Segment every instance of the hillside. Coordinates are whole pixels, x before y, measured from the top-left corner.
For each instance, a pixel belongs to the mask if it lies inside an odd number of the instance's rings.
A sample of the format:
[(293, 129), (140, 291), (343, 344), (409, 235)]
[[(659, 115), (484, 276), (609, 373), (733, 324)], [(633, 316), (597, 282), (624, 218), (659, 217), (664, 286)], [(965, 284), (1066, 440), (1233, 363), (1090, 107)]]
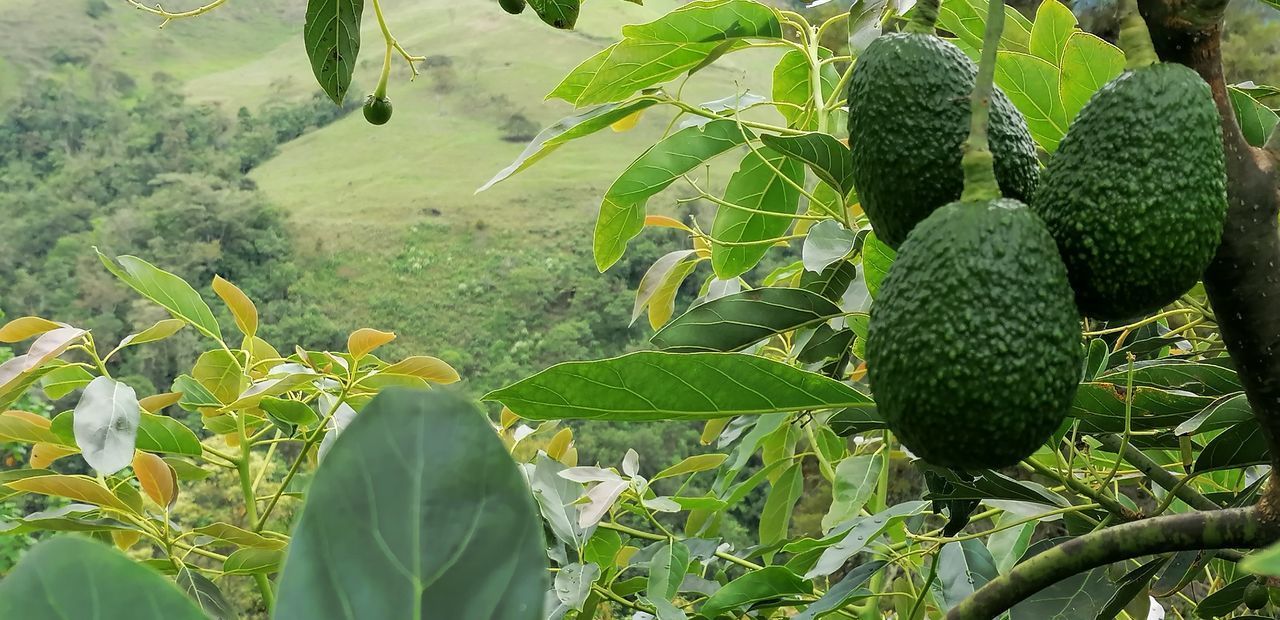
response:
[[(615, 39), (622, 24), (652, 20), (679, 3), (655, 0), (642, 7), (628, 2), (592, 3), (575, 32), (554, 31), (531, 14), (509, 17), (490, 0), (385, 2), (394, 32), (411, 52), (430, 57), (416, 83), (402, 64), (396, 65), (389, 93), (396, 105), (396, 116), (387, 127), (370, 127), (356, 113), (280, 147), (278, 155), (253, 171), (251, 177), (269, 201), (287, 211), (304, 275), (295, 288), (319, 305), (319, 313), (344, 329), (368, 324), (400, 333), (393, 353), (432, 352), (455, 363), (483, 389), (562, 359), (615, 352), (643, 332), (627, 330), (631, 290), (647, 264), (621, 265), (605, 277), (596, 274), (589, 257), (589, 234), (601, 194), (617, 173), (665, 129), (669, 115), (653, 111), (630, 133), (607, 132), (565, 148), (533, 169), (477, 196), (474, 190), (522, 151), (527, 135), (571, 112), (570, 107), (543, 97), (576, 64)], [(301, 3), (290, 0), (231, 2), (211, 14), (157, 28), (158, 20), (119, 2), (95, 0), (0, 0), (0, 46), (0, 87), (9, 94), (29, 76), (59, 67), (66, 74), (134, 81), (144, 88), (162, 73), (181, 81), (189, 100), (225, 114), (309, 98), (318, 92), (301, 46)], [(720, 99), (752, 84), (767, 85), (774, 54), (740, 55), (699, 74), (684, 90), (694, 100)], [(351, 97), (361, 99), (377, 77), (382, 41), (370, 11), (365, 20), (364, 48)], [(636, 256), (652, 260), (661, 248), (641, 243)]]

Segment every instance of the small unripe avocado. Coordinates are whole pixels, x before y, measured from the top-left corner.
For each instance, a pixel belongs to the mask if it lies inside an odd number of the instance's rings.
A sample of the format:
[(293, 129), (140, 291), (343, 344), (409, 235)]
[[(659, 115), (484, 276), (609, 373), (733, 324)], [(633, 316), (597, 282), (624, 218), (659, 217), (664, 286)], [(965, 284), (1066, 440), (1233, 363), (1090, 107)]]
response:
[(1044, 172), (1032, 207), (1043, 219), (1059, 245), (1083, 315), (1104, 320), (1126, 319), (1147, 314), (1172, 302), (1195, 285), (1214, 256), (1221, 237), (1226, 208), (1225, 167), (1219, 116), (1209, 86), (1192, 70), (1182, 65), (1160, 63), (1127, 72), (1100, 89), (1079, 113)]
[(1244, 592), (1243, 601), (1247, 608), (1255, 611), (1263, 609), (1269, 602), (1269, 595), (1267, 586), (1259, 581), (1254, 581), (1247, 586)]
[(500, 5), (503, 10), (510, 14), (515, 15), (521, 14), (525, 10), (526, 4), (526, 0), (498, 0)]
[(368, 122), (374, 125), (382, 125), (388, 122), (392, 116), (393, 108), (390, 99), (384, 97), (380, 98), (371, 94), (367, 98), (363, 108), (363, 112), (364, 116)]
[(940, 208), (913, 229), (904, 241), (871, 309), (866, 350), (870, 383), (878, 411), (909, 451), (931, 464), (965, 470), (1009, 467), (1031, 454), (1061, 425), (1073, 401), (1082, 365), (1081, 329), (1068, 280), (1054, 241), (1038, 217), (1021, 203), (1007, 198), (984, 202), (952, 203)]
[[(939, 207), (959, 199), (963, 189), (962, 146), (970, 130), (970, 97), (975, 84), (976, 66), (958, 47), (931, 34), (893, 33), (876, 38), (859, 56), (850, 79), (848, 124), (855, 186), (859, 200), (878, 238), (895, 250), (914, 226)], [(997, 87), (991, 99), (989, 139), (1002, 195), (1026, 202), (1033, 195), (1040, 170), (1035, 147), (1024, 118)]]

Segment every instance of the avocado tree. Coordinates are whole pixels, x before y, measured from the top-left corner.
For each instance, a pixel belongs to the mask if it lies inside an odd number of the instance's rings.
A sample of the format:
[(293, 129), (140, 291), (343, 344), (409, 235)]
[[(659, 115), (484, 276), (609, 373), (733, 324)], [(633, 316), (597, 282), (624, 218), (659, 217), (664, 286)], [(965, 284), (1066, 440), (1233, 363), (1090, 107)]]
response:
[[(513, 485), (515, 468), (468, 405), (444, 396), (374, 395), (390, 385), (454, 379), (438, 359), (384, 363), (370, 352), (389, 335), (362, 329), (345, 352), (278, 354), (254, 341), (245, 300), (217, 285), (245, 339), (229, 344), (205, 306), (160, 270), (131, 257), (106, 262), (124, 282), (171, 311), (175, 322), (212, 336), (213, 349), (174, 388), (168, 404), (199, 412), (204, 436), (186, 457), (235, 471), (245, 491), (245, 527), (187, 531), (164, 513), (184, 465), (157, 457), (142, 424), (173, 426), (117, 383), (90, 335), (41, 319), (18, 319), (0, 334), (37, 338), (26, 357), (0, 368), (0, 394), (84, 388), (76, 410), (48, 419), (24, 411), (0, 415), (0, 436), (41, 446), (38, 465), (79, 452), (99, 478), (24, 470), (3, 481), (7, 489), (70, 498), (75, 509), (12, 520), (7, 530), (72, 529), (151, 549), (149, 566), (169, 573), (211, 617), (227, 617), (212, 595), (220, 578), (251, 574), (276, 617), (647, 618), (1013, 618), (1211, 617), (1274, 610), (1280, 549), (1257, 551), (1280, 539), (1280, 358), (1279, 138), (1273, 86), (1225, 84), (1220, 67), (1222, 0), (1143, 0), (1123, 6), (1120, 47), (1080, 30), (1067, 6), (1044, 0), (1030, 19), (998, 1), (858, 2), (824, 22), (752, 0), (696, 0), (651, 22), (623, 27), (622, 39), (579, 64), (550, 93), (579, 110), (543, 131), (483, 188), (505, 181), (576, 138), (658, 122), (663, 134), (605, 192), (591, 243), (597, 267), (608, 270), (647, 228), (677, 229), (689, 243), (657, 260), (638, 284), (634, 317), (647, 316), (655, 349), (603, 360), (568, 361), (485, 396), (502, 405), (496, 430), (528, 482)], [(0, 610), (32, 608), (54, 566), (76, 585), (117, 576), (114, 592), (154, 592), (155, 609), (185, 608), (155, 574), (55, 538), (0, 583)], [(704, 450), (666, 468), (646, 468), (633, 450), (619, 464), (580, 464), (566, 420), (701, 421)], [(360, 47), (361, 0), (311, 0), (303, 39), (319, 84), (336, 102), (345, 98)], [(740, 89), (708, 103), (686, 100), (683, 86), (748, 50), (776, 54), (767, 90)], [(306, 507), (293, 532), (264, 526), (300, 470), (328, 444)], [(373, 0), (385, 47), (381, 77), (365, 115), (376, 124), (391, 119), (386, 77), (395, 54), (414, 65)], [(573, 27), (578, 0), (529, 0), (534, 12), (551, 27)], [(282, 479), (253, 472), (253, 450), (281, 451), (301, 446)], [(220, 8), (225, 0), (180, 13), (129, 1), (168, 22)], [(742, 514), (749, 495), (765, 495), (759, 513)], [(102, 569), (76, 575), (68, 554)], [(749, 541), (730, 531), (735, 522), (751, 526)], [(136, 610), (142, 599), (109, 601)]]

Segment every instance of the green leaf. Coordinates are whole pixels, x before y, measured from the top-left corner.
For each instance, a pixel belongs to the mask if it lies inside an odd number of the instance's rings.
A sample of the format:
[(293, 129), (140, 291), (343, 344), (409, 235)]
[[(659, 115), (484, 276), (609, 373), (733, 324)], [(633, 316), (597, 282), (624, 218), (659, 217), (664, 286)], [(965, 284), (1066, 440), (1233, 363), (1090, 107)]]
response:
[(586, 564), (575, 563), (562, 567), (556, 574), (554, 580), (554, 593), (561, 604), (547, 616), (547, 620), (558, 620), (570, 611), (581, 610), (592, 591), (591, 585), (600, 575), (600, 567), (596, 564)]
[(61, 399), (75, 390), (85, 387), (93, 380), (94, 376), (82, 367), (73, 365), (65, 365), (52, 370), (42, 378), (42, 387), (47, 397), (53, 400)]
[(887, 423), (878, 414), (874, 408), (858, 407), (852, 407), (836, 413), (830, 421), (831, 428), (840, 436), (845, 437), (873, 430), (884, 429), (888, 427)]
[[(1010, 620), (1076, 620), (1095, 617), (1117, 589), (1107, 577), (1105, 569), (1095, 569), (1062, 580), (1040, 591), (1010, 609)], [(1066, 538), (1042, 540), (1031, 547), (1023, 561), (1066, 540)]]
[(307, 427), (318, 423), (320, 419), (317, 413), (308, 405), (300, 401), (273, 397), (263, 397), (258, 405), (269, 415), (293, 426)]
[(251, 547), (235, 550), (223, 563), (223, 574), (236, 575), (266, 574), (277, 572), (285, 552), (278, 549), (270, 549)]
[(515, 160), (497, 173), (475, 192), (480, 193), (515, 174), (526, 169), (569, 141), (592, 134), (657, 103), (657, 99), (650, 97), (642, 97), (629, 102), (604, 104), (562, 119), (538, 133)]
[(130, 465), (135, 450), (141, 411), (134, 389), (109, 377), (98, 377), (92, 381), (84, 391), (75, 409), (73, 426), (75, 442), (87, 463), (101, 475), (110, 475)]
[(1083, 376), (1083, 381), (1092, 381), (1096, 380), (1098, 376), (1106, 367), (1109, 357), (1109, 345), (1103, 340), (1099, 338), (1093, 338), (1087, 346)]
[(139, 620), (205, 620), (205, 616), (170, 582), (154, 571), (137, 564), (112, 548), (91, 540), (74, 536), (59, 536), (38, 544), (25, 554), (18, 564), (0, 584), (0, 617), (48, 620), (81, 620), (85, 618), (129, 618)]
[(597, 221), (594, 235), (593, 250), (598, 269), (603, 272), (619, 260), (625, 251), (627, 243), (643, 229), (646, 203), (649, 198), (668, 186), (682, 175), (692, 170), (707, 160), (743, 143), (751, 134), (733, 121), (723, 120), (683, 129), (665, 138), (650, 148), (628, 167), (606, 192)]
[(677, 593), (690, 564), (690, 556), (689, 549), (679, 541), (672, 540), (661, 545), (650, 561), (648, 567), (649, 573), (647, 585), (647, 594), (650, 599), (672, 600)]
[[(812, 104), (813, 91), (811, 66), (807, 54), (799, 50), (792, 49), (783, 54), (773, 69), (772, 98), (778, 111), (785, 119), (789, 127), (805, 129), (816, 129), (818, 124)], [(829, 98), (840, 78), (832, 63), (825, 64), (820, 76), (824, 99)], [(823, 59), (831, 57), (831, 52), (822, 47), (819, 56)]]
[(700, 43), (741, 38), (780, 39), (783, 35), (781, 23), (777, 11), (771, 7), (752, 0), (696, 0), (671, 11), (659, 19), (645, 24), (624, 26), (622, 32), (625, 38), (676, 43)]
[(860, 565), (850, 571), (835, 585), (830, 588), (818, 599), (813, 602), (801, 613), (793, 617), (792, 620), (814, 620), (859, 599), (869, 597), (873, 595), (871, 591), (863, 587), (887, 562), (880, 560), (874, 560)]
[[(804, 183), (804, 167), (798, 162), (769, 148), (761, 148), (745, 155), (738, 169), (731, 177), (725, 190), (723, 200), (754, 211), (747, 211), (721, 206), (717, 210), (712, 229), (712, 265), (718, 278), (729, 279), (739, 276), (754, 267), (768, 251), (771, 244), (761, 242), (784, 234), (791, 225), (798, 206), (800, 191), (796, 188)], [(724, 243), (751, 243), (751, 245), (728, 245)], [(756, 211), (764, 211), (778, 215), (765, 215)]]
[[(802, 259), (807, 273), (822, 273), (829, 266), (844, 259), (852, 250), (856, 241), (856, 234), (846, 229), (836, 220), (824, 220), (810, 227), (802, 247)], [(837, 302), (857, 274), (852, 263), (844, 263), (847, 267), (848, 278), (841, 290), (819, 292), (825, 297)], [(812, 289), (802, 283), (802, 287)]]
[(723, 454), (702, 454), (688, 457), (676, 464), (663, 470), (652, 477), (650, 481), (692, 473), (700, 472), (714, 469), (724, 462), (727, 456)]
[(528, 0), (528, 4), (535, 12), (543, 22), (557, 29), (572, 29), (576, 24), (580, 9), (580, 0)]
[(116, 350), (122, 349), (129, 346), (144, 344), (163, 340), (175, 334), (186, 326), (186, 322), (180, 319), (164, 319), (142, 331), (125, 337), (117, 346)]
[(862, 252), (863, 260), (863, 272), (868, 290), (873, 298), (877, 295), (880, 286), (887, 274), (896, 256), (896, 252), (885, 244), (879, 241), (874, 232), (868, 232), (863, 242)]
[(189, 375), (179, 375), (174, 381), (171, 388), (173, 392), (181, 392), (182, 396), (178, 403), (180, 407), (189, 411), (195, 411), (202, 408), (219, 408), (224, 405), (208, 390), (195, 379)]
[(816, 132), (799, 135), (782, 136), (762, 133), (761, 139), (766, 146), (778, 152), (805, 163), (819, 179), (839, 192), (841, 196), (848, 196), (853, 190), (853, 168), (851, 152), (847, 146), (829, 134)]
[[(953, 33), (970, 49), (981, 49), (988, 7), (987, 0), (944, 0), (941, 4), (937, 25), (942, 29)], [(1011, 6), (1005, 6), (1006, 18), (999, 49), (1023, 52), (1028, 51), (1031, 33), (1032, 23)]]
[(979, 588), (998, 576), (994, 558), (980, 540), (972, 539), (943, 545), (936, 559), (937, 565), (937, 578), (933, 585), (935, 597), (943, 612), (948, 611)]
[(364, 0), (308, 0), (304, 29), (304, 44), (315, 77), (322, 88), (335, 104), (341, 105), (349, 89), (360, 48), (360, 29)]
[(1118, 589), (1096, 616), (1096, 620), (1110, 620), (1119, 617), (1120, 612), (1138, 597), (1148, 598), (1149, 583), (1167, 562), (1167, 558), (1160, 558), (1153, 559), (1130, 571), (1117, 582)]
[(230, 403), (236, 400), (247, 386), (248, 380), (243, 374), (240, 362), (231, 352), (221, 349), (214, 349), (201, 354), (192, 369), (192, 377), (204, 387), (221, 403)]
[(855, 337), (852, 331), (847, 329), (837, 330), (832, 329), (826, 324), (822, 324), (815, 329), (812, 336), (805, 342), (796, 359), (803, 364), (817, 363), (827, 359), (841, 358), (849, 349)]
[(828, 511), (823, 517), (821, 523), (824, 532), (829, 532), (838, 525), (847, 521), (858, 514), (875, 491), (884, 460), (877, 455), (867, 454), (850, 457), (842, 460), (836, 465), (832, 502)]
[(652, 337), (651, 342), (660, 349), (671, 352), (740, 351), (761, 340), (777, 334), (820, 323), (841, 315), (843, 310), (822, 296), (804, 289), (766, 287), (730, 295), (696, 306), (670, 322)]
[(1016, 52), (1000, 51), (995, 74), (995, 83), (1024, 115), (1030, 132), (1037, 143), (1051, 154), (1065, 134), (1069, 121), (1059, 91), (1059, 70), (1053, 63), (1032, 55)]
[(1242, 605), (1245, 591), (1250, 584), (1256, 582), (1256, 578), (1251, 576), (1236, 578), (1225, 586), (1204, 597), (1195, 608), (1196, 617), (1203, 618), (1216, 618), (1228, 614)]
[(642, 90), (668, 81), (701, 64), (713, 53), (725, 53), (749, 46), (745, 41), (733, 41), (725, 43), (713, 42), (687, 44), (635, 39), (624, 39), (587, 59), (572, 71), (547, 97), (563, 99), (577, 107), (608, 103), (623, 100)]
[(825, 549), (812, 569), (805, 575), (806, 579), (829, 575), (842, 568), (845, 563), (888, 529), (924, 509), (927, 503), (922, 501), (910, 501), (893, 506), (871, 516), (858, 517), (839, 526), (828, 538), (839, 541)]
[(1125, 59), (1122, 51), (1104, 40), (1089, 33), (1076, 31), (1068, 39), (1061, 57), (1061, 73), (1059, 89), (1066, 119), (1073, 119), (1093, 95), (1104, 85), (1119, 76), (1123, 71)]
[[(1191, 418), (1214, 402), (1216, 398), (1177, 391), (1169, 391), (1143, 386), (1134, 386), (1131, 397), (1130, 425), (1133, 430), (1151, 430), (1171, 428)], [(1120, 386), (1104, 383), (1087, 383), (1080, 385), (1072, 405), (1071, 414), (1082, 421), (1089, 431), (1123, 432), (1125, 428), (1126, 399)]]
[(563, 478), (559, 474), (567, 468), (562, 464), (541, 452), (534, 461), (534, 468), (529, 480), (530, 486), (541, 513), (555, 537), (572, 548), (580, 548), (591, 534), (579, 525), (578, 512), (576, 503), (583, 494), (583, 484)]
[(1280, 115), (1259, 102), (1247, 93), (1237, 87), (1228, 87), (1228, 93), (1238, 121), (1248, 143), (1255, 147), (1263, 146), (1274, 128), (1280, 121)]
[(1174, 430), (1175, 434), (1181, 436), (1224, 429), (1240, 423), (1252, 420), (1252, 410), (1244, 393), (1221, 398), (1190, 419), (1178, 425)]
[(485, 400), (499, 401), (526, 419), (604, 419), (630, 421), (713, 419), (730, 416), (871, 405), (871, 399), (849, 387), (825, 377), (767, 359), (744, 354), (718, 353), (669, 354), (660, 352), (642, 351), (610, 359), (559, 364), (514, 384), (486, 394)]
[(787, 537), (794, 508), (804, 489), (804, 481), (802, 469), (799, 464), (794, 464), (784, 471), (771, 488), (762, 510), (758, 527), (760, 544), (765, 545), (775, 544)]
[(28, 443), (46, 443), (63, 444), (67, 442), (53, 432), (46, 422), (41, 422), (43, 416), (26, 412), (5, 412), (0, 414), (0, 439)]
[(1252, 573), (1262, 575), (1274, 577), (1280, 577), (1280, 543), (1250, 554), (1240, 564), (1241, 568)]
[(175, 576), (175, 582), (199, 607), (211, 620), (236, 620), (238, 616), (233, 605), (229, 603), (217, 585), (197, 571), (193, 570), (184, 564), (177, 572)]
[(987, 538), (987, 547), (994, 559), (997, 570), (1000, 574), (1007, 573), (1024, 554), (1036, 529), (1037, 522), (1028, 522), (1018, 526), (1009, 526), (1014, 522), (1023, 518), (1019, 515), (1011, 512), (1005, 512), (1000, 516), (995, 525), (997, 530)]
[[(221, 341), (222, 335), (218, 324), (209, 307), (196, 290), (178, 276), (160, 269), (141, 259), (127, 255), (117, 257), (118, 265), (99, 251), (99, 257), (108, 270), (143, 296), (165, 308), (176, 318), (184, 320), (206, 336)], [(312, 0), (312, 4), (327, 2), (349, 2), (353, 0)]]
[[(1185, 362), (1180, 359), (1163, 359), (1134, 363), (1133, 379), (1134, 385), (1146, 385), (1160, 388), (1185, 390), (1197, 393), (1217, 396), (1232, 394), (1242, 391), (1243, 387), (1235, 370), (1214, 364)], [(1098, 380), (1122, 385), (1127, 379), (1127, 370), (1122, 369), (1102, 375)]]
[(473, 404), (447, 391), (416, 392), (393, 387), (378, 395), (342, 434), (317, 471), (309, 489), (309, 497), (294, 531), (279, 586), (276, 618), (325, 618), (337, 613), (370, 618), (419, 618), (425, 616), (463, 620), (487, 620), (491, 618), (531, 618), (541, 611), (548, 586), (544, 540), (526, 482), (487, 419)]
[(218, 541), (241, 547), (275, 550), (283, 549), (286, 545), (285, 541), (266, 537), (260, 534), (223, 522), (218, 522), (192, 529), (194, 533), (210, 537)]
[(1046, 0), (1038, 7), (1029, 40), (1028, 49), (1029, 53), (1059, 66), (1067, 43), (1075, 30), (1076, 19), (1070, 8), (1055, 0)]
[(887, 0), (857, 0), (851, 4), (849, 11), (849, 34), (848, 38), (850, 53), (856, 56), (863, 52), (870, 43), (882, 33), (881, 19), (887, 4)]
[(1193, 471), (1197, 473), (1225, 469), (1230, 469), (1269, 462), (1269, 454), (1265, 437), (1260, 426), (1252, 419), (1231, 427), (1216, 436), (1207, 444), (1196, 458)]
[(929, 493), (923, 498), (930, 500), (952, 500), (961, 499), (982, 500), (995, 499), (1028, 502), (1055, 508), (1067, 507), (1070, 503), (1063, 497), (1034, 482), (1017, 480), (991, 470), (978, 470), (972, 480), (961, 478), (949, 469), (931, 466), (917, 461), (916, 466), (923, 471), (931, 472), (945, 479), (951, 485), (945, 493)]
[(757, 571), (749, 572), (727, 584), (706, 600), (699, 611), (700, 615), (707, 618), (712, 618), (744, 608), (750, 604), (771, 599), (812, 592), (812, 586), (783, 566), (768, 566)]

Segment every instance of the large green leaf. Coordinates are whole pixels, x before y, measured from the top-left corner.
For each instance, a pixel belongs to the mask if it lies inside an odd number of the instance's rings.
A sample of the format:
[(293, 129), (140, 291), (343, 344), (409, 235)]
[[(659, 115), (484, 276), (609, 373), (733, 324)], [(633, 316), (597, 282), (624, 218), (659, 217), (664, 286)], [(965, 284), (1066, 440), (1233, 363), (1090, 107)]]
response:
[(604, 104), (562, 119), (538, 133), (519, 156), (509, 165), (496, 173), (493, 177), (478, 189), (476, 193), (484, 191), (515, 174), (524, 170), (569, 141), (592, 134), (657, 103), (654, 97), (642, 97), (629, 102)]
[[(954, 34), (969, 48), (976, 50), (981, 48), (989, 3), (985, 0), (944, 0), (941, 4), (937, 25), (941, 28)], [(1032, 24), (1012, 6), (1005, 6), (1006, 21), (1001, 38), (1000, 49), (1024, 52), (1028, 51)]]
[(1157, 557), (1130, 571), (1117, 582), (1118, 589), (1098, 613), (1095, 620), (1109, 620), (1119, 617), (1120, 612), (1138, 597), (1147, 600), (1150, 582), (1163, 567), (1167, 564), (1168, 558)]
[(848, 572), (840, 582), (830, 588), (817, 600), (812, 603), (801, 613), (795, 616), (792, 620), (815, 620), (853, 601), (874, 595), (871, 591), (862, 586), (887, 563), (878, 559), (863, 564)]
[(1068, 41), (1074, 32), (1077, 21), (1071, 9), (1056, 0), (1044, 0), (1037, 9), (1035, 19), (1031, 29), (1028, 46), (1029, 53), (1055, 64), (1059, 64)]
[(1178, 435), (1189, 435), (1223, 429), (1252, 419), (1252, 410), (1245, 395), (1242, 393), (1220, 398), (1195, 416), (1175, 427), (1174, 432)]
[(364, 0), (309, 0), (305, 17), (304, 44), (315, 77), (328, 96), (337, 104), (341, 105), (350, 86), (360, 47), (360, 26)]
[(879, 455), (865, 454), (847, 458), (840, 461), (836, 467), (831, 506), (821, 521), (823, 531), (828, 532), (841, 523), (845, 522), (859, 513), (875, 491), (884, 460)]
[[(1062, 580), (1034, 594), (1010, 609), (1010, 620), (1076, 620), (1095, 617), (1112, 596), (1117, 588), (1107, 577), (1105, 569), (1096, 569)], [(1045, 539), (1032, 546), (1022, 560), (1029, 558), (1067, 540), (1066, 538)]]
[(944, 544), (935, 560), (937, 564), (937, 578), (933, 585), (935, 597), (944, 612), (949, 610), (998, 575), (994, 558), (980, 540), (971, 539), (958, 542)]
[[(1135, 385), (1147, 385), (1160, 388), (1185, 390), (1205, 395), (1225, 395), (1240, 392), (1243, 388), (1239, 378), (1235, 370), (1223, 366), (1206, 363), (1192, 363), (1177, 359), (1166, 358), (1144, 362), (1134, 363), (1132, 380)], [(1127, 369), (1122, 369), (1100, 375), (1099, 380), (1119, 384), (1127, 382)]]
[(1233, 611), (1242, 605), (1245, 591), (1251, 583), (1255, 583), (1257, 578), (1250, 576), (1244, 576), (1235, 579), (1225, 586), (1204, 597), (1197, 605), (1195, 609), (1196, 617), (1201, 618), (1215, 618), (1226, 615)]
[(128, 618), (136, 620), (205, 620), (205, 615), (170, 582), (154, 571), (138, 564), (104, 544), (75, 536), (59, 536), (39, 544), (26, 553), (20, 563), (0, 583), (0, 618), (24, 618), (34, 620), (83, 620), (87, 618)]
[(1228, 87), (1228, 93), (1240, 126), (1249, 144), (1256, 147), (1260, 147), (1264, 144), (1274, 128), (1280, 123), (1280, 115), (1265, 106), (1241, 89), (1234, 87)]
[(707, 160), (742, 143), (752, 135), (732, 120), (722, 120), (683, 129), (665, 138), (650, 148), (629, 166), (607, 191), (602, 203), (595, 228), (593, 250), (597, 267), (603, 272), (619, 260), (625, 252), (627, 243), (643, 229), (646, 203), (649, 198), (668, 186), (682, 175), (692, 170)]
[(1252, 553), (1241, 562), (1240, 567), (1252, 573), (1275, 577), (1280, 577), (1280, 544), (1276, 544), (1262, 550)]
[[(717, 276), (722, 279), (734, 278), (753, 268), (771, 247), (767, 240), (784, 234), (791, 225), (799, 203), (800, 192), (797, 188), (804, 183), (804, 166), (798, 161), (766, 147), (747, 153), (726, 187), (723, 200), (752, 211), (722, 206), (718, 209), (712, 225), (712, 265)], [(761, 211), (778, 215), (766, 215)]]
[(655, 21), (644, 24), (624, 26), (622, 32), (625, 37), (632, 39), (662, 41), (674, 43), (700, 43), (741, 38), (758, 38), (775, 39), (782, 38), (782, 28), (778, 13), (774, 8), (752, 0), (695, 0), (668, 13)]
[(918, 513), (928, 505), (925, 501), (910, 501), (893, 506), (871, 516), (857, 517), (839, 526), (829, 537), (837, 542), (825, 548), (815, 565), (804, 576), (809, 579), (832, 574), (843, 567), (845, 562), (860, 552), (889, 528)]
[(657, 599), (669, 601), (675, 597), (690, 565), (690, 553), (688, 547), (679, 541), (671, 540), (660, 546), (648, 565), (649, 573), (647, 585), (647, 593), (650, 599)]
[[(99, 251), (99, 257), (108, 270), (143, 296), (167, 309), (175, 318), (182, 319), (207, 336), (221, 341), (222, 335), (218, 324), (208, 305), (194, 288), (176, 275), (160, 269), (141, 259), (126, 255), (117, 257), (118, 265)], [(344, 0), (326, 0), (332, 2)]]
[[(808, 229), (802, 248), (802, 261), (806, 269), (801, 278), (813, 278), (809, 274), (822, 274), (831, 264), (841, 261), (846, 277), (842, 287), (837, 290), (825, 290), (820, 293), (829, 298), (834, 294), (834, 300), (840, 299), (856, 275), (856, 271), (852, 263), (842, 261), (850, 253), (856, 244), (857, 236), (855, 232), (847, 230), (837, 220), (822, 220)], [(836, 277), (840, 270), (829, 273), (831, 277)], [(802, 283), (802, 287), (815, 290), (806, 283)]]
[[(193, 456), (200, 456), (203, 451), (200, 441), (193, 431), (176, 419), (166, 416), (142, 412), (138, 419), (135, 446), (137, 450)], [(67, 411), (57, 415), (52, 421), (50, 430), (68, 445), (75, 445), (74, 433), (75, 419), (75, 411)]]
[(868, 232), (863, 242), (862, 252), (863, 260), (863, 271), (869, 293), (873, 297), (877, 296), (879, 288), (896, 257), (896, 252), (878, 239), (874, 232)]
[(783, 566), (770, 566), (748, 573), (728, 583), (705, 601), (699, 611), (701, 617), (712, 618), (740, 609), (757, 602), (800, 594), (806, 594), (812, 591), (812, 585)]
[(818, 294), (803, 289), (766, 287), (722, 297), (695, 307), (673, 320), (653, 336), (651, 342), (660, 349), (672, 352), (739, 351), (769, 336), (820, 323), (841, 315), (843, 311), (832, 302)]
[(847, 196), (853, 189), (853, 172), (852, 156), (848, 147), (834, 137), (826, 133), (814, 132), (800, 135), (783, 136), (764, 133), (761, 138), (765, 145), (776, 151), (803, 162), (812, 170), (817, 177), (829, 186), (839, 191), (840, 195)]
[(995, 84), (1008, 96), (1010, 100), (1026, 117), (1028, 129), (1038, 144), (1052, 153), (1065, 134), (1069, 121), (1059, 91), (1060, 76), (1058, 67), (1052, 63), (1036, 56), (1016, 52), (1000, 51), (995, 74)]
[[(1150, 430), (1171, 428), (1191, 418), (1214, 402), (1216, 398), (1177, 391), (1170, 391), (1144, 386), (1135, 386), (1129, 398), (1131, 403), (1129, 424), (1133, 430)], [(1087, 429), (1109, 432), (1122, 432), (1126, 426), (1126, 397), (1116, 385), (1104, 383), (1086, 383), (1079, 386), (1072, 405), (1071, 414), (1082, 421)]]
[(644, 351), (607, 360), (561, 363), (518, 382), (485, 395), (486, 400), (499, 401), (525, 419), (602, 419), (630, 421), (711, 419), (739, 415), (869, 406), (872, 400), (852, 388), (828, 378), (761, 357), (735, 353), (706, 353), (678, 354)]
[[(778, 111), (784, 118), (790, 127), (806, 129), (816, 129), (818, 124), (812, 105), (813, 93), (811, 66), (807, 54), (800, 50), (792, 49), (783, 54), (773, 69), (772, 82), (772, 98)], [(822, 84), (822, 93), (824, 100), (829, 98), (840, 78), (832, 62), (823, 66), (819, 77)], [(822, 47), (819, 54), (824, 59), (830, 57), (831, 52)]]
[(280, 582), (276, 619), (345, 617), (414, 619), (425, 618), (538, 620), (548, 585), (543, 535), (526, 482), (485, 417), (474, 405), (446, 391), (420, 392), (391, 387), (375, 398), (342, 434), (321, 465), (310, 487), (309, 498), (294, 532)]
[(73, 426), (75, 442), (87, 463), (102, 475), (110, 475), (130, 465), (133, 458), (140, 421), (141, 410), (134, 389), (109, 377), (97, 377), (85, 389), (75, 409)]
[(237, 620), (238, 616), (233, 605), (228, 601), (217, 585), (197, 571), (190, 568), (184, 564), (175, 575), (175, 581), (211, 620)]
[(693, 43), (689, 44), (627, 38), (590, 57), (573, 70), (547, 97), (564, 100), (578, 107), (601, 104), (623, 100), (641, 90), (666, 82), (697, 66), (714, 53), (723, 53), (746, 47), (747, 43), (743, 41)]
[(804, 489), (804, 480), (802, 468), (798, 463), (784, 471), (771, 488), (761, 512), (758, 530), (761, 545), (768, 545), (776, 543), (787, 537), (794, 508)]
[(1231, 427), (1216, 436), (1205, 446), (1196, 459), (1193, 470), (1197, 473), (1222, 469), (1229, 469), (1265, 463), (1270, 461), (1266, 438), (1260, 426), (1252, 419)]
[(1076, 31), (1068, 39), (1061, 55), (1061, 73), (1059, 89), (1066, 118), (1073, 119), (1098, 89), (1122, 73), (1125, 61), (1123, 53), (1120, 49), (1098, 37), (1082, 31)]
[(544, 23), (559, 29), (571, 29), (575, 26), (580, 10), (580, 0), (528, 0), (529, 5)]

